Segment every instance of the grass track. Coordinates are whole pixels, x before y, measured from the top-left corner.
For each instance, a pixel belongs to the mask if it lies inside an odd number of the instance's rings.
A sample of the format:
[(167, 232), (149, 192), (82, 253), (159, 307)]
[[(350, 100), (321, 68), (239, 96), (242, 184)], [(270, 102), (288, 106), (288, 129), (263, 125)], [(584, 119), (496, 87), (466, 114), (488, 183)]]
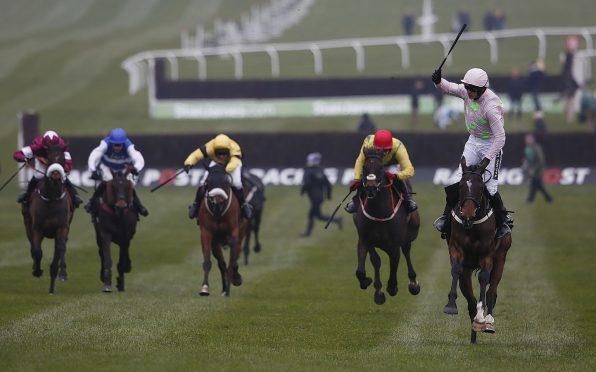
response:
[[(343, 232), (318, 224), (311, 239), (296, 238), (305, 225), (306, 208), (296, 188), (269, 187), (262, 241), (264, 252), (252, 255), (250, 266), (241, 266), (245, 284), (233, 288), (231, 298), (219, 297), (220, 277), (215, 269), (210, 276), (213, 296), (201, 298), (197, 295), (202, 271), (197, 228), (185, 217), (185, 206), (192, 197), (191, 189), (164, 189), (153, 195), (144, 190), (140, 192), (152, 214), (140, 224), (132, 249), (133, 271), (127, 278), (127, 293), (100, 294), (98, 258), (88, 217), (77, 211), (68, 248), (69, 282), (58, 284), (56, 296), (47, 296), (50, 247), (46, 245), (43, 266), (46, 272), (41, 280), (32, 279), (26, 240), (12, 195), (1, 194), (0, 293), (0, 356), (4, 370), (71, 370), (91, 369), (162, 370), (215, 369), (238, 370), (380, 370), (456, 370), (461, 368), (531, 370), (591, 370), (596, 362), (588, 351), (594, 348), (596, 331), (590, 319), (596, 299), (586, 288), (594, 279), (594, 251), (587, 246), (590, 219), (570, 213), (596, 197), (595, 187), (553, 187), (556, 203), (548, 206), (540, 200), (530, 207), (524, 207), (525, 188), (502, 187), (509, 208), (517, 210), (514, 244), (510, 252), (496, 310), (497, 334), (479, 336), (479, 344), (470, 347), (467, 315), (448, 317), (442, 313), (450, 282), (446, 247), (430, 226), (442, 200), (440, 188), (422, 184), (416, 189), (423, 221), (422, 232), (414, 247), (413, 260), (423, 289), (418, 297), (407, 294), (407, 279), (404, 260), (398, 274), (400, 292), (383, 306), (374, 305), (371, 290), (361, 291), (354, 276), (356, 264), (354, 227), (347, 220)], [(344, 189), (336, 189), (334, 201), (325, 205), (331, 211)], [(570, 233), (556, 233), (558, 225), (568, 229)], [(466, 306), (459, 298), (460, 313)], [(385, 265), (382, 281), (388, 280)]]

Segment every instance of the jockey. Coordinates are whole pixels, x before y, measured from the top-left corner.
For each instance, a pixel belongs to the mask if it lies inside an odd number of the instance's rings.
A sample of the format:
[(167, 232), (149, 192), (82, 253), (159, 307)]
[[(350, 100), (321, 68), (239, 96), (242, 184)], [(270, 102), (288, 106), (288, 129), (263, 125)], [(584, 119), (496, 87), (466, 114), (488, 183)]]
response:
[[(31, 194), (36, 187), (39, 180), (45, 176), (47, 165), (45, 161), (47, 158), (49, 145), (59, 146), (64, 149), (65, 162), (64, 167), (64, 171), (68, 174), (72, 168), (72, 159), (65, 141), (54, 131), (49, 130), (42, 135), (35, 138), (30, 145), (14, 152), (13, 157), (17, 162), (32, 162), (34, 158), (34, 172), (33, 176), (29, 181), (26, 191), (18, 196), (17, 203), (27, 204)], [(82, 201), (73, 185), (67, 177), (64, 182), (71, 196), (74, 208), (78, 208)]]
[[(460, 84), (454, 83), (441, 78), (441, 70), (435, 70), (432, 76), (432, 80), (437, 88), (443, 93), (461, 98), (464, 102), (464, 111), (466, 127), (470, 135), (464, 147), (463, 154), (466, 160), (467, 166), (475, 165), (486, 168), (491, 174), (490, 180), (485, 184), (490, 196), (490, 203), (495, 211), (497, 230), (496, 237), (499, 238), (510, 233), (513, 220), (505, 208), (501, 197), (497, 189), (498, 185), (498, 175), (502, 159), (502, 149), (505, 143), (504, 119), (503, 106), (500, 99), (489, 87), (488, 73), (479, 68), (472, 68), (466, 72)], [(445, 187), (447, 202), (442, 216), (435, 221), (435, 226), (445, 237), (449, 229), (448, 224), (449, 220), (448, 216), (458, 199), (458, 183)], [(461, 178), (462, 171), (460, 166), (458, 172), (458, 178)]]
[[(245, 200), (243, 188), (241, 180), (242, 164), (242, 154), (240, 146), (233, 140), (224, 134), (220, 134), (190, 154), (184, 162), (184, 168), (187, 174), (192, 167), (207, 157), (210, 161), (208, 167), (218, 164), (225, 166), (225, 171), (232, 176), (232, 189), (241, 207), (243, 217), (249, 219), (252, 215), (252, 211), (251, 207)], [(192, 219), (196, 217), (198, 213), (198, 207), (204, 195), (205, 191), (204, 184), (208, 174), (208, 168), (206, 173), (199, 183), (199, 187), (196, 194), (194, 202), (189, 208), (189, 218)]]
[(89, 202), (85, 205), (85, 210), (92, 215), (97, 214), (99, 206), (97, 202), (100, 195), (104, 192), (106, 183), (113, 179), (112, 172), (124, 171), (126, 167), (131, 165), (132, 167), (126, 178), (133, 183), (133, 205), (140, 215), (144, 216), (148, 216), (148, 210), (142, 205), (134, 188), (138, 172), (142, 170), (145, 164), (142, 154), (136, 149), (134, 144), (128, 139), (127, 134), (122, 128), (116, 128), (111, 130), (110, 134), (105, 138), (101, 140), (99, 145), (91, 151), (88, 160), (88, 168), (91, 173), (91, 179), (102, 181), (95, 191)]
[[(364, 149), (373, 147), (383, 152), (383, 162), (385, 166), (400, 164), (400, 170), (394, 174), (394, 184), (397, 190), (403, 195), (407, 212), (410, 213), (417, 209), (417, 205), (411, 198), (406, 181), (414, 175), (414, 168), (411, 162), (405, 145), (399, 140), (393, 137), (388, 130), (383, 129), (377, 131), (372, 135), (368, 135), (364, 140), (354, 167), (354, 178), (349, 186), (351, 191), (359, 189), (361, 182), (363, 165), (365, 160)], [(349, 213), (354, 213), (356, 210), (356, 201), (359, 193), (346, 205), (345, 210)]]

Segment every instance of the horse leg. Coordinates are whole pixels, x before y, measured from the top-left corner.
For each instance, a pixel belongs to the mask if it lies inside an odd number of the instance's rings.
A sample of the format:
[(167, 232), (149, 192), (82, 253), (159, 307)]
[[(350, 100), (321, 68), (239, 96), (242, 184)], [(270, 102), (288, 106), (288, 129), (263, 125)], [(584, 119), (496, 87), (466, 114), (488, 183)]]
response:
[(249, 220), (248, 224), (245, 237), (242, 245), (242, 249), (244, 256), (244, 264), (248, 266), (248, 259), (250, 252), (250, 245), (251, 227), (251, 223)]
[(42, 276), (43, 272), (41, 268), (41, 262), (43, 254), (42, 252), (41, 245), (43, 238), (41, 234), (36, 231), (32, 231), (32, 234), (30, 242), (30, 252), (33, 260), (32, 273), (33, 276), (38, 278)]
[(228, 268), (229, 274), (229, 278), (228, 282), (233, 284), (235, 286), (240, 286), (242, 283), (242, 277), (239, 273), (238, 259), (240, 255), (241, 249), (240, 243), (238, 237), (232, 237), (231, 247), (230, 252), (230, 262)]
[(476, 344), (476, 335), (477, 329), (474, 329), (474, 319), (477, 312), (477, 301), (475, 297), (473, 292), (472, 281), (472, 269), (465, 268), (462, 273), (460, 279), (460, 289), (463, 295), (467, 301), (469, 318), (470, 318), (472, 325), (471, 334), (470, 339), (472, 344)]
[(221, 296), (230, 296), (230, 283), (227, 276), (227, 269), (222, 246), (223, 245), (217, 244), (214, 247), (213, 254), (216, 258), (218, 263), (218, 269), (219, 267), (222, 283), (222, 289)]
[(61, 229), (56, 235), (54, 245), (54, 255), (51, 262), (50, 267), (50, 283), (49, 294), (53, 294), (55, 289), (55, 282), (58, 275), (59, 268), (60, 262), (64, 260), (65, 253), (66, 249), (66, 237), (65, 239), (66, 232)]
[(494, 320), (491, 316), (485, 319), (484, 312), (484, 304), (486, 304), (486, 289), (490, 279), (493, 263), (492, 257), (490, 256), (482, 260), (481, 265), (480, 271), (478, 275), (478, 279), (480, 284), (480, 301), (477, 306), (477, 313), (474, 319), (474, 325), (483, 332), (487, 330), (487, 323), (492, 325), (492, 332), (490, 329), (487, 333), (494, 333)]
[(381, 259), (377, 251), (374, 248), (369, 251), (370, 259), (374, 269), (375, 274), (374, 275), (374, 285), (375, 289), (374, 300), (376, 304), (380, 305), (385, 303), (385, 296), (382, 290), (382, 283), (380, 277)]
[(490, 277), (489, 288), (486, 295), (487, 314), (486, 321), (486, 327), (485, 332), (490, 333), (495, 333), (494, 316), (493, 312), (497, 301), (497, 289), (503, 274), (507, 252), (511, 245), (511, 235), (509, 234), (504, 237), (497, 242), (497, 248)]
[(411, 241), (407, 241), (402, 244), (401, 249), (406, 260), (408, 271), (409, 284), (408, 288), (410, 293), (413, 295), (419, 294), (420, 290), (420, 286), (416, 278), (417, 276), (412, 264), (412, 262), (410, 254), (411, 250)]
[(117, 269), (118, 269), (117, 286), (118, 291), (121, 292), (125, 291), (125, 273), (131, 272), (131, 264), (129, 255), (129, 251), (130, 241), (124, 241), (120, 243), (119, 259)]
[(254, 234), (255, 238), (255, 241), (254, 252), (259, 253), (262, 249), (259, 238), (260, 225), (261, 221), (261, 214), (260, 212), (255, 215), (255, 216), (252, 223), (251, 224), (252, 230)]
[(68, 279), (68, 275), (66, 270), (67, 266), (65, 260), (65, 258), (64, 258), (60, 261), (59, 266), (58, 279), (61, 281), (67, 281)]
[(387, 285), (387, 291), (391, 296), (395, 296), (397, 294), (398, 290), (397, 271), (399, 263), (400, 258), (399, 247), (395, 252), (389, 255), (390, 263), (390, 268), (389, 273), (390, 273)]
[(100, 273), (103, 284), (102, 292), (107, 293), (111, 293), (112, 291), (111, 285), (112, 277), (112, 271), (111, 273), (112, 266), (112, 262), (110, 246), (111, 242), (111, 236), (108, 234), (102, 233), (101, 240), (102, 245), (100, 249), (101, 250), (102, 262), (102, 272)]
[(456, 305), (457, 293), (457, 285), (463, 271), (463, 264), (454, 258), (451, 258), (451, 270), (452, 282), (450, 290), (448, 296), (448, 302), (444, 308), (444, 314), (454, 315), (458, 314), (457, 303)]
[(201, 241), (203, 256), (203, 265), (202, 265), (204, 273), (202, 287), (199, 293), (200, 296), (209, 296), (209, 281), (208, 279), (210, 271), (212, 267), (211, 255), (212, 247), (211, 249), (212, 239), (212, 234), (207, 230), (201, 227)]
[(365, 262), (367, 254), (367, 249), (359, 239), (357, 248), (358, 266), (357, 265), (356, 275), (358, 279), (360, 284), (360, 288), (364, 290), (369, 287), (372, 282), (371, 278), (366, 276), (365, 266)]

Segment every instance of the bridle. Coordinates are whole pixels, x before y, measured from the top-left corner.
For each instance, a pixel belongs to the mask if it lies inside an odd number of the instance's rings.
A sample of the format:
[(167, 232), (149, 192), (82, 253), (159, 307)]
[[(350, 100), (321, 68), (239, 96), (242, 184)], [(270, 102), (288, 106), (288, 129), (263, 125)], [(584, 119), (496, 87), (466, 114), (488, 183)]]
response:
[[(470, 192), (458, 202), (459, 207), (458, 214), (454, 208), (451, 213), (451, 214), (457, 222), (461, 224), (468, 229), (475, 225), (484, 223), (493, 213), (492, 207), (481, 219), (476, 217), (480, 214), (483, 205), (484, 188), (481, 188), (479, 193), (472, 193), (472, 181), (468, 179), (464, 181), (464, 175), (470, 175), (479, 177), (484, 185), (485, 182), (483, 176), (484, 172), (491, 172), (484, 170), (481, 173), (476, 170), (467, 170), (462, 172), (462, 179), (460, 183), (465, 181)], [(474, 212), (473, 217), (463, 216), (463, 207), (466, 201), (471, 200), (474, 204)], [(471, 218), (478, 218), (474, 220)], [(480, 195), (473, 195), (478, 194)]]

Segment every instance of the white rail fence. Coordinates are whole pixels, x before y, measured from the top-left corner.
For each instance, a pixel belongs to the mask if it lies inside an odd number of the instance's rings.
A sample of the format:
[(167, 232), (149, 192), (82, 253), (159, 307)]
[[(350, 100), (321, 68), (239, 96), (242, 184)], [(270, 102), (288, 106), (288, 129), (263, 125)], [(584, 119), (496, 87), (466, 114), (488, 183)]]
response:
[[(442, 33), (429, 40), (421, 35), (325, 40), (308, 42), (230, 45), (204, 48), (192, 48), (144, 51), (128, 58), (121, 64), (129, 76), (129, 94), (136, 94), (148, 82), (152, 85), (154, 60), (159, 59), (166, 59), (170, 65), (170, 79), (178, 81), (179, 71), (178, 60), (196, 60), (198, 67), (197, 78), (201, 80), (207, 79), (207, 56), (233, 57), (234, 65), (234, 75), (236, 79), (243, 79), (243, 55), (254, 53), (266, 53), (270, 60), (271, 75), (276, 78), (280, 73), (279, 52), (306, 51), (312, 53), (314, 73), (318, 75), (323, 73), (324, 63), (321, 51), (329, 49), (348, 48), (354, 49), (356, 66), (359, 72), (365, 70), (365, 47), (382, 46), (397, 46), (401, 51), (401, 66), (406, 69), (410, 66), (410, 45), (437, 42), (441, 44), (446, 55), (455, 36), (451, 33)], [(586, 70), (579, 73), (585, 79), (591, 78), (591, 64), (589, 59), (594, 57), (593, 35), (596, 35), (596, 27), (573, 28), (564, 27), (562, 28), (540, 28), (512, 29), (487, 32), (467, 32), (461, 35), (460, 40), (477, 41), (487, 41), (490, 49), (490, 62), (495, 65), (499, 59), (499, 49), (497, 40), (501, 39), (527, 37), (536, 37), (538, 41), (537, 57), (544, 58), (546, 54), (548, 36), (580, 35), (585, 41), (586, 49), (576, 55), (585, 60), (579, 64)], [(446, 63), (451, 64), (451, 57)]]

